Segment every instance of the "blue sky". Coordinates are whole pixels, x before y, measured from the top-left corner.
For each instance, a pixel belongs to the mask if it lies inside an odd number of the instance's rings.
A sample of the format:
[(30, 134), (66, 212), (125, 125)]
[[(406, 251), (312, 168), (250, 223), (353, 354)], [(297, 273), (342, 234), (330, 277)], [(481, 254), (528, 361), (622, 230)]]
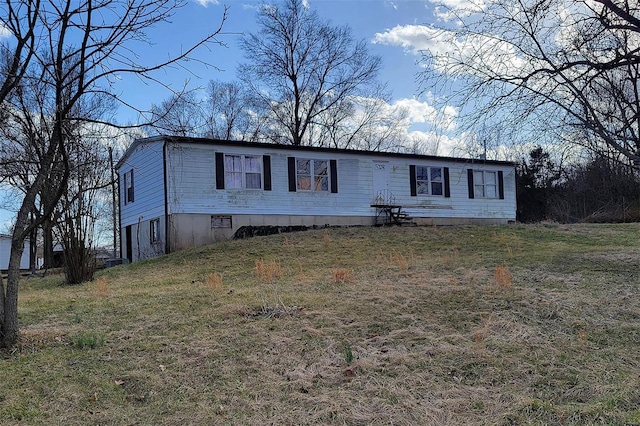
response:
[[(347, 25), (351, 27), (355, 40), (367, 40), (370, 53), (382, 57), (382, 68), (378, 78), (382, 82), (387, 83), (393, 98), (392, 104), (399, 104), (411, 111), (411, 131), (430, 132), (435, 128), (429, 118), (435, 114), (430, 101), (430, 93), (419, 86), (415, 78), (422, 69), (418, 62), (420, 58), (417, 50), (425, 42), (423, 29), (441, 14), (432, 0), (305, 0), (306, 4), (323, 18), (338, 26)], [(178, 69), (162, 72), (157, 77), (178, 90), (188, 81), (188, 88), (204, 87), (209, 80), (235, 80), (237, 65), (244, 60), (238, 43), (243, 33), (257, 31), (256, 10), (262, 2), (258, 0), (190, 0), (186, 7), (178, 11), (171, 24), (160, 27), (151, 34), (154, 46), (140, 53), (144, 61), (159, 60), (193, 42), (219, 25), (224, 7), (228, 6), (228, 16), (218, 40), (224, 43), (226, 47), (214, 46), (209, 49), (201, 49), (195, 56), (217, 68), (206, 67), (195, 62), (187, 63), (188, 70)], [(161, 88), (146, 85), (137, 80), (121, 82), (116, 88), (123, 99), (142, 109), (148, 108), (151, 103), (158, 103), (167, 98), (169, 93)], [(122, 119), (135, 121), (135, 114), (125, 109), (119, 112)], [(460, 0), (445, 0), (448, 7), (457, 7), (468, 2)], [(441, 147), (439, 154), (450, 155), (446, 148)]]

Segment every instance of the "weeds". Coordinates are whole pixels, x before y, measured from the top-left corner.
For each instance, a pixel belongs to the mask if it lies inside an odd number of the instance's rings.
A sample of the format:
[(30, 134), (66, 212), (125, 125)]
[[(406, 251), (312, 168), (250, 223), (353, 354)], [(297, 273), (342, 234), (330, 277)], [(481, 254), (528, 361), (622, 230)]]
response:
[(271, 263), (267, 263), (262, 259), (258, 259), (255, 264), (255, 273), (257, 277), (260, 282), (270, 284), (275, 282), (281, 277), (282, 273), (282, 269), (279, 263), (275, 261), (269, 262)]
[(331, 242), (331, 238), (327, 232), (325, 232), (323, 236), (323, 244), (325, 248), (328, 248)]
[(344, 343), (343, 344), (343, 351), (344, 359), (347, 365), (351, 365), (352, 364), (354, 360), (354, 356), (351, 345), (347, 342), (346, 342)]
[(223, 278), (222, 274), (216, 273), (211, 273), (206, 276), (205, 282), (208, 289), (213, 293), (223, 290)]
[(109, 292), (109, 291), (106, 278), (100, 277), (99, 277), (95, 279), (96, 287), (96, 296), (99, 297), (104, 297), (108, 296)]
[(497, 266), (494, 271), (494, 281), (497, 287), (502, 290), (513, 291), (512, 278), (509, 268), (505, 266)]
[(354, 281), (352, 269), (343, 268), (339, 268), (341, 269), (334, 270), (332, 274), (332, 279), (334, 284), (349, 284)]
[(90, 348), (92, 349), (103, 346), (105, 342), (104, 337), (95, 333), (89, 333), (87, 334), (81, 334), (76, 337), (73, 342), (75, 347), (81, 349), (86, 348)]

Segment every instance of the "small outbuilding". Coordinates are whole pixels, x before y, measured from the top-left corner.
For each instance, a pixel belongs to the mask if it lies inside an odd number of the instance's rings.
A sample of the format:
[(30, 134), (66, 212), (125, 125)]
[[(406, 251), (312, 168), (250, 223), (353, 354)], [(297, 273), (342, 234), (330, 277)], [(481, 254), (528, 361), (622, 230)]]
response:
[[(11, 249), (11, 236), (4, 234), (0, 234), (0, 270), (4, 271), (8, 270), (9, 261)], [(30, 256), (31, 252), (30, 248), (30, 244), (28, 240), (26, 240), (24, 250), (21, 258), (20, 265), (20, 270), (26, 270), (30, 269)]]

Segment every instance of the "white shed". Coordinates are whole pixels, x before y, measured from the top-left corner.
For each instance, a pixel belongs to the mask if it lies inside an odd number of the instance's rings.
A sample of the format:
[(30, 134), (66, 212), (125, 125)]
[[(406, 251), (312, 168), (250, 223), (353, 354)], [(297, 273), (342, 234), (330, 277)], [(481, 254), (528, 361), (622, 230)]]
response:
[(510, 162), (350, 150), (160, 136), (137, 140), (131, 145), (117, 165), (120, 187), (120, 213), (122, 256), (133, 261), (230, 238), (243, 227), (276, 226), (281, 227), (373, 225), (390, 214), (399, 221), (409, 218), (414, 224), (500, 224), (516, 221), (515, 164)]
[[(2, 234), (0, 234), (0, 270), (6, 271), (8, 269), (10, 253), (11, 249), (11, 236)], [(30, 268), (30, 244), (28, 240), (26, 240), (24, 250), (21, 258), (20, 265), (20, 269), (27, 270)]]

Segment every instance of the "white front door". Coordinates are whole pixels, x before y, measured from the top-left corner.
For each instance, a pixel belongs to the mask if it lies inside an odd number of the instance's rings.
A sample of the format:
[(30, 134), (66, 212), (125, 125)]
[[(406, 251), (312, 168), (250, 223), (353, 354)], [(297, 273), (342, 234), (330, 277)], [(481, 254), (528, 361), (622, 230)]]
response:
[(376, 204), (388, 204), (389, 198), (390, 198), (389, 185), (390, 173), (388, 161), (373, 161), (373, 194), (372, 194)]

